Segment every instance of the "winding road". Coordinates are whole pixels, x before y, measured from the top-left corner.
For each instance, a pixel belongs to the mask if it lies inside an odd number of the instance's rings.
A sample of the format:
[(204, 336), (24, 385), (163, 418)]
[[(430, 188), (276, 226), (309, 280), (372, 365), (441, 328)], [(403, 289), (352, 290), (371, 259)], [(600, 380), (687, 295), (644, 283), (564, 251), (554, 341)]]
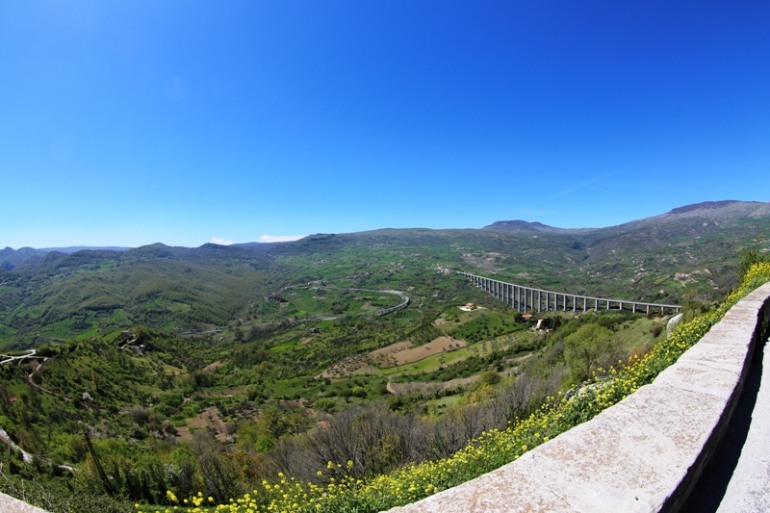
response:
[(0, 363), (0, 365), (12, 362), (13, 361), (22, 359), (35, 358), (36, 356), (36, 349), (29, 349), (26, 355), (13, 356), (4, 354), (0, 354), (0, 358), (4, 358)]
[[(21, 453), (24, 461), (29, 463), (34, 459), (33, 455), (25, 451), (13, 442), (5, 430), (0, 426), (0, 441), (6, 444), (13, 450)], [(15, 356), (3, 354), (0, 354), (0, 358), (4, 359), (0, 361), (0, 365), (6, 364), (18, 360), (36, 358), (36, 349), (29, 349), (27, 354)]]

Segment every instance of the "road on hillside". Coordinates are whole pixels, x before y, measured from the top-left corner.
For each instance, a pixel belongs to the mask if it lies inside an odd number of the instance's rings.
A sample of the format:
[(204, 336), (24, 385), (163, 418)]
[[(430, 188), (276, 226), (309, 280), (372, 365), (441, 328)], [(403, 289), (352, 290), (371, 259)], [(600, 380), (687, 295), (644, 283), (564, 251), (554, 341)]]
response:
[(26, 355), (13, 356), (4, 354), (0, 354), (0, 358), (4, 358), (0, 363), (0, 365), (12, 362), (13, 361), (22, 359), (35, 358), (36, 356), (36, 349), (29, 349)]

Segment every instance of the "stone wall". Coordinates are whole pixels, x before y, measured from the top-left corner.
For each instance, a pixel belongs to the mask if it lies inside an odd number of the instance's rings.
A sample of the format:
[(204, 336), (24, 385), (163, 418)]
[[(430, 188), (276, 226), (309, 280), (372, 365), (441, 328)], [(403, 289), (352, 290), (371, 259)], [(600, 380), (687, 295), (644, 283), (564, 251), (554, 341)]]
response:
[(0, 493), (0, 512), (5, 513), (46, 513), (45, 511), (39, 508), (32, 506), (10, 496)]

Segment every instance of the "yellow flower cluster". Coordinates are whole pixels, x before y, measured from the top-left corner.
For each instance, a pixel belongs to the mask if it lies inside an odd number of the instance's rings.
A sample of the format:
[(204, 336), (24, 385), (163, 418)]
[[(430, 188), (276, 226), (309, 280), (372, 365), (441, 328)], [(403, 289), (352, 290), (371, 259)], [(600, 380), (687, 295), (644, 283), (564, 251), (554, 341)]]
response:
[[(516, 421), (503, 430), (489, 430), (450, 457), (411, 465), (391, 473), (363, 481), (347, 475), (339, 480), (327, 475), (323, 485), (297, 481), (280, 473), (276, 482), (263, 481), (261, 488), (223, 505), (202, 508), (202, 493), (186, 502), (192, 506), (185, 511), (189, 513), (349, 513), (376, 512), (412, 502), (466, 481), (516, 459), (526, 451), (589, 419), (651, 381), (705, 334), (738, 300), (758, 285), (770, 280), (770, 263), (761, 263), (751, 268), (740, 288), (728, 296), (716, 310), (679, 326), (667, 341), (658, 344), (642, 357), (636, 355), (608, 370), (603, 378), (594, 380), (569, 397), (563, 395), (552, 397), (539, 409), (526, 418)], [(353, 463), (349, 461), (344, 465), (330, 461), (326, 467), (330, 474), (352, 469)], [(173, 492), (167, 491), (167, 497), (172, 504), (179, 502)], [(325, 478), (324, 471), (318, 471), (318, 478)]]

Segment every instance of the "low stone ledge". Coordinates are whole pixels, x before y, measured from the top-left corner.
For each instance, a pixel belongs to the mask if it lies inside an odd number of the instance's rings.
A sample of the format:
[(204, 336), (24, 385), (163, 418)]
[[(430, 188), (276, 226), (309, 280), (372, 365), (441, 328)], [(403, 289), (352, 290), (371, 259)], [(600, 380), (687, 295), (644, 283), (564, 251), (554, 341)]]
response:
[[(741, 392), (755, 345), (758, 325), (767, 322), (770, 287), (768, 283), (748, 295), (736, 305), (692, 348), (648, 385), (586, 422), (533, 449), (515, 461), (466, 483), (406, 506), (391, 509), (389, 513), (482, 513), (514, 512), (637, 513), (674, 512), (678, 510), (721, 437)], [(765, 454), (762, 465), (747, 470), (765, 492), (763, 500), (769, 500), (770, 458), (770, 414), (765, 414), (766, 430), (755, 436)], [(769, 511), (769, 507), (755, 509), (756, 500), (743, 511)], [(770, 384), (765, 384), (764, 392), (770, 397)]]
[(46, 511), (37, 507), (28, 504), (10, 496), (0, 493), (0, 511), (4, 513), (46, 513)]
[(763, 355), (762, 362), (763, 373), (752, 414), (751, 424), (737, 464), (718, 509), (716, 513), (753, 513), (770, 511), (770, 351), (766, 348)]

